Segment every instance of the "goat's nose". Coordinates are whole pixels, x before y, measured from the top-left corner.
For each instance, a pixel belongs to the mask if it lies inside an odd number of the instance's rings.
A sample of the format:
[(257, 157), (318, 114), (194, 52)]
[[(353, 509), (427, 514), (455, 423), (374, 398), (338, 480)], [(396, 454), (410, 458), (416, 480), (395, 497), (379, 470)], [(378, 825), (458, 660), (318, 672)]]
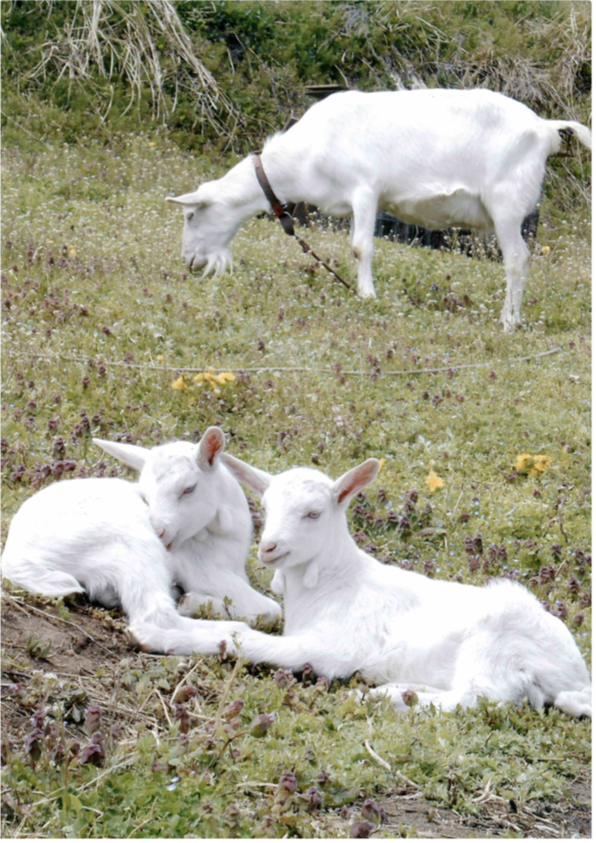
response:
[(157, 531), (159, 538), (163, 538), (165, 536), (166, 530), (167, 529), (163, 528)]
[(269, 541), (270, 542), (261, 542), (260, 549), (262, 554), (269, 554), (275, 551), (277, 547), (277, 543)]

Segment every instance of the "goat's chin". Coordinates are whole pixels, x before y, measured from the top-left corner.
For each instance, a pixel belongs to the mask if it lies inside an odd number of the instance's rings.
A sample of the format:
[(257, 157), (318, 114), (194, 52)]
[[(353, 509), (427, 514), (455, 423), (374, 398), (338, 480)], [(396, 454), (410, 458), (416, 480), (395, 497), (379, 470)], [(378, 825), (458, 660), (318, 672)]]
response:
[(232, 270), (232, 254), (227, 250), (223, 250), (208, 256), (207, 264), (203, 272), (202, 277), (204, 278), (213, 271), (215, 277), (221, 275), (229, 266)]

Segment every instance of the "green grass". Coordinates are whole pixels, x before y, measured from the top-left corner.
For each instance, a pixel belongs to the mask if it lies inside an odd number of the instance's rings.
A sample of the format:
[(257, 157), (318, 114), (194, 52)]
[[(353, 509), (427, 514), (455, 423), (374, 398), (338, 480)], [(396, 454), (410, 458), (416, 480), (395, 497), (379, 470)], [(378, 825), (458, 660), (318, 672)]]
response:
[[(234, 272), (213, 280), (188, 276), (178, 258), (182, 219), (164, 200), (221, 173), (220, 164), (185, 155), (158, 135), (136, 134), (107, 146), (85, 137), (75, 146), (35, 146), (28, 140), (3, 152), (3, 539), (19, 503), (57, 476), (134, 475), (96, 451), (90, 437), (121, 438), (149, 446), (175, 438), (197, 438), (209, 424), (220, 424), (230, 438), (229, 451), (272, 472), (312, 463), (334, 477), (370, 455), (385, 459), (381, 475), (350, 517), (353, 530), (378, 558), (438, 577), (482, 584), (491, 575), (511, 574), (526, 584), (571, 626), (584, 657), (590, 659), (590, 245), (582, 235), (590, 221), (571, 218), (563, 231), (542, 224), (523, 307), (524, 328), (509, 336), (497, 324), (506, 286), (502, 263), (377, 241), (374, 268), (378, 301), (361, 301), (340, 287), (270, 220), (252, 220), (233, 241)], [(536, 795), (559, 799), (590, 761), (590, 726), (552, 711), (544, 714), (488, 704), (453, 716), (419, 711), (395, 715), (383, 701), (356, 706), (343, 686), (279, 688), (270, 670), (240, 670), (228, 694), (245, 700), (239, 724), (211, 729), (232, 666), (213, 658), (184, 661), (202, 692), (189, 711), (202, 717), (181, 741), (179, 724), (169, 725), (154, 689), (168, 697), (180, 679), (179, 659), (136, 656), (96, 677), (90, 703), (121, 681), (121, 698), (157, 724), (150, 732), (144, 721), (109, 741), (101, 782), (79, 790), (99, 775), (94, 765), (72, 762), (68, 787), (79, 803), (54, 794), (63, 786), (63, 766), (51, 761), (45, 749), (35, 765), (20, 733), (5, 774), (5, 786), (23, 802), (42, 802), (26, 814), (6, 812), (5, 833), (88, 836), (343, 836), (349, 826), (332, 813), (310, 813), (302, 797), (323, 768), (331, 774), (331, 783), (319, 784), (326, 810), (395, 788), (397, 778), (374, 763), (362, 744), (364, 740), (436, 802), (469, 813), (490, 778), (495, 795), (522, 803)], [(346, 233), (312, 229), (305, 238), (348, 279), (353, 275)], [(68, 689), (48, 694), (48, 677), (38, 675), (30, 709), (50, 701), (59, 723)], [(283, 803), (273, 787), (245, 786), (245, 782), (277, 783), (284, 769), (295, 773), (299, 791)], [(535, 476), (513, 470), (519, 454), (549, 455), (551, 466)], [(265, 738), (241, 735), (255, 714), (275, 711), (278, 719)], [(191, 378), (210, 369), (235, 372), (238, 379), (215, 390)], [(251, 576), (264, 589), (268, 576), (250, 557)], [(426, 482), (431, 466), (445, 484), (433, 494)], [(187, 389), (171, 389), (180, 374)]]

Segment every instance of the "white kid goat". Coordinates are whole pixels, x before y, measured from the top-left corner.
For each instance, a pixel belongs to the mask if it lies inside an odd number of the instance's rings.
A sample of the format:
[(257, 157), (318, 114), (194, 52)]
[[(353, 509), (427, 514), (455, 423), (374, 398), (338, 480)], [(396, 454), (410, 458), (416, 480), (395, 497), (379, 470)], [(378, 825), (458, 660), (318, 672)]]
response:
[[(225, 615), (227, 601), (230, 616), (254, 620), (259, 614), (273, 620), (281, 615), (280, 605), (251, 588), (244, 568), (252, 534), (252, 521), (245, 495), (233, 476), (219, 460), (226, 441), (220, 428), (209, 427), (199, 444), (179, 441), (150, 449), (96, 439), (95, 443), (122, 462), (141, 472), (137, 484), (114, 478), (83, 478), (57, 482), (36, 493), (21, 506), (11, 523), (2, 561), (2, 575), (27, 590), (53, 597), (82, 592), (108, 608), (120, 604), (132, 624), (138, 621), (150, 624), (157, 636), (165, 628), (191, 631), (204, 640), (207, 652), (216, 652), (222, 631), (247, 628), (244, 624), (221, 621), (199, 621), (183, 616), (193, 614), (201, 604), (212, 603), (214, 610)], [(177, 611), (171, 587), (175, 583), (186, 592)]]
[[(404, 691), (415, 691), (422, 706), (432, 703), (446, 711), (475, 705), (479, 696), (494, 701), (520, 703), (525, 697), (535, 709), (549, 703), (574, 716), (591, 715), (590, 677), (576, 643), (563, 622), (547, 612), (526, 588), (509, 580), (497, 580), (483, 587), (429, 579), (422, 575), (380, 563), (358, 548), (347, 527), (346, 510), (352, 497), (376, 477), (380, 463), (371, 458), (334, 481), (315, 469), (292, 469), (274, 477), (226, 454), (222, 459), (239, 480), (261, 496), (267, 516), (259, 549), (260, 558), (284, 584), (285, 628), (281, 637), (250, 630), (226, 637), (226, 646), (250, 660), (297, 671), (309, 662), (319, 675), (345, 678), (356, 672), (380, 685), (372, 693), (389, 696), (395, 708), (405, 710)], [(194, 641), (192, 631), (167, 631), (167, 651), (184, 654), (200, 649), (200, 640)], [(147, 646), (152, 647), (150, 631), (136, 626), (132, 633)]]
[[(455, 226), (496, 233), (503, 254), (507, 281), (505, 302), (500, 318), (507, 331), (520, 323), (520, 309), (530, 256), (521, 234), (521, 223), (539, 201), (547, 157), (561, 149), (560, 131), (570, 132), (583, 144), (591, 148), (591, 130), (574, 121), (542, 119), (520, 102), (486, 89), (460, 90), (424, 89), (411, 91), (363, 93), (354, 91), (337, 93), (312, 106), (290, 130), (276, 134), (266, 142), (260, 161), (270, 184), (281, 203), (307, 202), (334, 216), (352, 216), (351, 247), (358, 266), (358, 295), (375, 297), (372, 274), (373, 234), (377, 212), (385, 209), (404, 221), (436, 230)], [(232, 259), (227, 246), (243, 222), (259, 212), (270, 210), (270, 204), (256, 178), (253, 155), (246, 157), (221, 179), (203, 184), (194, 192), (168, 199), (184, 206), (182, 258), (190, 269), (221, 272)]]

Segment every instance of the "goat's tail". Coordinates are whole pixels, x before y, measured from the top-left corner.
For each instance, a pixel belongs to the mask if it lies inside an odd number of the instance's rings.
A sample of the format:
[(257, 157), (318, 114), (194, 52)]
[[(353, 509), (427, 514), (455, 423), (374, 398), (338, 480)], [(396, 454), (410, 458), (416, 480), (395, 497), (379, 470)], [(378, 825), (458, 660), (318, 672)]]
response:
[(575, 121), (553, 120), (547, 120), (546, 122), (553, 128), (558, 131), (563, 130), (571, 131), (578, 140), (585, 146), (590, 149), (592, 148), (591, 137), (591, 130), (587, 127)]
[(591, 705), (591, 687), (588, 685), (580, 690), (567, 691), (559, 693), (554, 700), (554, 706), (564, 712), (574, 717), (587, 716), (591, 718), (592, 714)]

